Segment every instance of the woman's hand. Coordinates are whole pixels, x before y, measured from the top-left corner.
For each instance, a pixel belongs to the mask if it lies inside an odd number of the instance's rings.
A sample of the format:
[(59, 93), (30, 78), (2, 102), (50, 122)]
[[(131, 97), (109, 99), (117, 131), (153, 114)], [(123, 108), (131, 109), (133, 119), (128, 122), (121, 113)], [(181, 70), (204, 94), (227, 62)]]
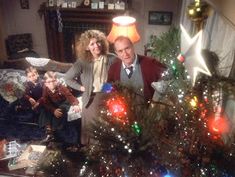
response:
[(54, 112), (55, 117), (57, 118), (61, 118), (63, 115), (63, 113), (61, 109), (57, 108)]
[(85, 87), (83, 86), (82, 86), (79, 88), (81, 89), (79, 90), (84, 92), (85, 91)]

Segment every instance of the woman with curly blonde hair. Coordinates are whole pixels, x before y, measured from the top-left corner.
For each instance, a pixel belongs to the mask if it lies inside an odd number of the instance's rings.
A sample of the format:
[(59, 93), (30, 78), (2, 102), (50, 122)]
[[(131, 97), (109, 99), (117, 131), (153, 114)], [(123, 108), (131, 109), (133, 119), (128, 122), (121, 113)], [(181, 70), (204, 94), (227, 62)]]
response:
[(71, 68), (67, 72), (65, 75), (65, 78), (67, 85), (74, 89), (82, 92), (82, 133), (81, 140), (82, 144), (89, 144), (90, 139), (89, 130), (89, 126), (93, 119), (97, 117), (99, 113), (100, 100), (102, 100), (104, 95), (101, 91), (103, 84), (107, 81), (107, 77), (109, 66), (116, 60), (116, 56), (108, 53), (109, 48), (109, 44), (106, 38), (105, 34), (100, 31), (96, 30), (88, 30), (81, 34), (79, 39), (75, 42), (75, 47), (77, 58), (77, 60)]
[(80, 38), (75, 42), (75, 50), (77, 58), (82, 59), (80, 60), (85, 60), (92, 61), (94, 58), (94, 56), (92, 52), (93, 51), (87, 50), (88, 44), (89, 46), (90, 41), (92, 38), (96, 39), (99, 43), (101, 47), (100, 48), (101, 51), (97, 54), (100, 55), (107, 55), (107, 54), (109, 50), (109, 44), (104, 33), (100, 31), (96, 30), (88, 30), (81, 34)]

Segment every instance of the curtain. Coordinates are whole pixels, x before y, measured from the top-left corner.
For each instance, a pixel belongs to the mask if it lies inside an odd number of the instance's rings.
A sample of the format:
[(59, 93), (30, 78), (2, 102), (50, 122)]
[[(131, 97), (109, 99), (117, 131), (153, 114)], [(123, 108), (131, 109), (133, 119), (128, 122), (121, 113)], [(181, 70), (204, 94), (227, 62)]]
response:
[[(235, 64), (234, 60), (235, 52), (235, 28), (234, 24), (221, 14), (218, 7), (210, 0), (205, 0), (210, 4), (213, 9), (213, 11), (208, 18), (205, 25), (203, 29), (202, 44), (203, 49), (208, 49), (214, 52), (218, 55), (219, 59), (219, 63), (217, 71), (221, 76), (229, 77), (235, 80)], [(233, 95), (229, 95), (229, 97), (223, 98), (222, 101), (224, 102), (224, 106), (225, 114), (228, 118), (231, 123), (231, 129), (230, 133), (223, 137), (226, 144), (230, 136), (234, 136), (235, 128), (235, 109), (234, 107), (235, 103), (235, 99)], [(183, 0), (182, 5), (181, 19), (181, 23), (188, 32), (192, 34), (194, 26), (192, 22), (187, 18), (186, 12), (188, 5), (194, 0)], [(181, 38), (181, 44), (183, 42)]]
[[(211, 6), (213, 9), (212, 13), (210, 15), (206, 21), (205, 25), (203, 29), (203, 44), (202, 42), (203, 49), (208, 49), (211, 51), (215, 52), (218, 56), (220, 61), (219, 62), (218, 71), (222, 76), (231, 77), (235, 77), (235, 68), (234, 64), (235, 44), (235, 26), (222, 15), (218, 10), (218, 9), (215, 4), (211, 3), (211, 0), (207, 0), (207, 1)], [(182, 8), (180, 21), (181, 23), (188, 32), (188, 33), (193, 34), (195, 27), (193, 23), (191, 21), (187, 16), (186, 11), (189, 4), (195, 0), (183, 0), (182, 3)]]

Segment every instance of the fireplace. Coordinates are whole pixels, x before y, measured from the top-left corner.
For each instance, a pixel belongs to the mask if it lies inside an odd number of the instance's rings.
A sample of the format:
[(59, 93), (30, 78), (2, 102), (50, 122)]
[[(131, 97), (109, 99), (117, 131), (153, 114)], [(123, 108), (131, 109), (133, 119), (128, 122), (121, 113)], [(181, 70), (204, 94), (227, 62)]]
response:
[(64, 41), (63, 39), (64, 53), (64, 58), (66, 62), (74, 62), (76, 58), (74, 50), (75, 39), (79, 37), (81, 33), (89, 29), (97, 29), (104, 32), (107, 35), (110, 30), (110, 24), (91, 23), (70, 22), (65, 22), (63, 25), (63, 35)]
[(74, 50), (74, 46), (75, 38), (80, 36), (79, 35), (83, 32), (89, 29), (97, 29), (103, 32), (108, 35), (108, 34), (111, 29), (112, 22), (112, 18), (118, 15), (122, 15), (124, 12), (124, 10), (95, 9), (95, 10), (88, 8), (67, 8), (45, 7), (41, 7), (40, 12), (44, 15), (46, 32), (48, 50), (49, 58), (57, 61), (66, 62), (75, 62), (76, 58)]

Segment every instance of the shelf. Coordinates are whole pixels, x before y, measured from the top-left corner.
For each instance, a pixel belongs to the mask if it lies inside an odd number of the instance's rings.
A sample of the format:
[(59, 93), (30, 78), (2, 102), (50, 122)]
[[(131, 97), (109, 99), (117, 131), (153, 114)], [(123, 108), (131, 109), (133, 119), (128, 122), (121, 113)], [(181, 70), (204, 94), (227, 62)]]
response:
[(116, 13), (125, 12), (125, 10), (111, 9), (95, 9), (79, 7), (75, 8), (69, 8), (53, 7), (47, 7), (43, 10), (52, 10), (67, 11), (74, 11), (78, 12), (76, 11), (80, 12), (78, 11), (85, 12), (100, 12), (104, 13), (104, 12), (108, 13), (106, 12)]

